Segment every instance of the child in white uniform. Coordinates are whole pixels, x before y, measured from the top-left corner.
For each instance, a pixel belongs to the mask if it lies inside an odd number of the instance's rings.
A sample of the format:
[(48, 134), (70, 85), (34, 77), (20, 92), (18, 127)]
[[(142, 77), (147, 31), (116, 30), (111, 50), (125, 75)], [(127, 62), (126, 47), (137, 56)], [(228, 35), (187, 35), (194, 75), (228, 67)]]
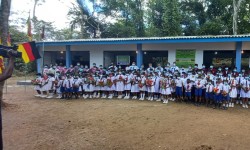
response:
[(155, 90), (154, 86), (155, 82), (155, 78), (151, 75), (153, 74), (150, 74), (146, 82), (146, 84), (148, 88), (148, 100), (153, 101), (153, 98)]
[(95, 83), (94, 76), (93, 78), (92, 74), (90, 74), (86, 77), (85, 82), (86, 85), (85, 90), (86, 94), (84, 98), (85, 99), (89, 98), (92, 99), (93, 97), (94, 87)]
[(113, 98), (115, 89), (116, 89), (115, 84), (115, 78), (113, 74), (114, 73), (110, 73), (108, 77), (107, 78), (107, 87), (108, 95), (109, 93), (108, 99), (112, 99)]
[(237, 97), (237, 83), (238, 85), (237, 80), (233, 77), (232, 76), (230, 81), (229, 82), (230, 87), (231, 85), (231, 89), (229, 95), (231, 99), (229, 105), (229, 107), (234, 107), (234, 104)]
[(34, 96), (36, 97), (41, 97), (42, 91), (41, 93), (41, 88), (42, 78), (40, 73), (38, 73), (36, 79), (32, 81), (35, 86), (34, 89), (35, 90), (37, 91), (37, 95)]
[(140, 94), (140, 99), (138, 100), (144, 100), (145, 98), (146, 84), (146, 80), (145, 73), (143, 73), (139, 79), (139, 85), (138, 83)]
[(134, 74), (132, 78), (132, 81), (131, 92), (133, 96), (132, 99), (137, 99), (137, 95), (139, 91), (139, 85), (138, 87), (139, 81), (139, 77), (140, 79), (139, 74), (137, 75), (138, 74)]
[(131, 76), (128, 72), (125, 76), (124, 87), (125, 92), (125, 96), (124, 99), (129, 99), (130, 98), (131, 84)]
[(124, 90), (124, 83), (125, 79), (124, 81), (125, 77), (126, 76), (122, 75), (122, 73), (120, 70), (118, 74), (116, 77), (116, 90), (118, 93), (118, 99), (121, 99), (122, 97), (122, 93)]

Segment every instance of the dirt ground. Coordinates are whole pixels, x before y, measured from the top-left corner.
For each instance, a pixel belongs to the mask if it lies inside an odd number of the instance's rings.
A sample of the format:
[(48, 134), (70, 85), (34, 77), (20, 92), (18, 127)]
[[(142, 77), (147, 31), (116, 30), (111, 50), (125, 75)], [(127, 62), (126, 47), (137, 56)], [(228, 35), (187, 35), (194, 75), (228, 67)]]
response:
[(207, 150), (211, 149), (216, 150), (239, 150), (250, 149), (250, 110), (238, 107), (228, 110), (216, 110), (204, 107), (197, 107), (190, 105), (170, 102), (168, 105), (156, 102), (129, 100), (59, 100), (53, 99), (49, 100), (45, 99), (34, 98), (34, 92), (31, 86), (27, 87), (25, 93), (25, 87), (16, 86), (16, 79), (13, 79), (8, 82), (7, 94), (4, 94), (4, 101), (10, 105), (3, 110), (3, 127), (4, 149), (7, 150), (109, 150), (113, 149), (122, 150), (159, 150), (163, 149), (172, 150)]

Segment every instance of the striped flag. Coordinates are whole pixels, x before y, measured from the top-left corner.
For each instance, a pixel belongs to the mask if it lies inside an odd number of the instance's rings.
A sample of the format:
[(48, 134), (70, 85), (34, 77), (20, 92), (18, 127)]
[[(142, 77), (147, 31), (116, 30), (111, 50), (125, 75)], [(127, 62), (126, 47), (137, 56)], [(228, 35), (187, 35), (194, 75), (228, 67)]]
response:
[(11, 46), (11, 37), (10, 33), (8, 33), (7, 42), (7, 46)]
[(42, 41), (45, 37), (45, 25), (43, 25), (42, 28), (41, 34), (40, 37), (41, 35), (41, 39)]
[(1, 75), (4, 69), (4, 60), (3, 56), (0, 56), (0, 73)]
[(29, 41), (32, 41), (32, 35), (31, 28), (31, 24), (30, 15), (27, 21), (27, 35), (29, 39)]
[(37, 59), (41, 58), (41, 57), (37, 48), (34, 41), (32, 42), (24, 43), (19, 45), (18, 47), (18, 51), (21, 52), (22, 52), (22, 57), (25, 63), (31, 62)]

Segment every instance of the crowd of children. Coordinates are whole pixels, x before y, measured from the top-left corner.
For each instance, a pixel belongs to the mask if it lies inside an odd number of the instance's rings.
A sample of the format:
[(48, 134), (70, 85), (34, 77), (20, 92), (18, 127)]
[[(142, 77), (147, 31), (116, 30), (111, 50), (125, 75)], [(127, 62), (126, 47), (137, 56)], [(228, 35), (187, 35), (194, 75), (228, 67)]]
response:
[(171, 64), (169, 63), (163, 67), (159, 64), (154, 68), (150, 62), (148, 69), (143, 66), (137, 67), (134, 61), (131, 66), (123, 68), (120, 66), (116, 67), (113, 63), (108, 67), (104, 69), (101, 65), (97, 67), (95, 62), (91, 68), (79, 64), (78, 62), (76, 66), (71, 65), (70, 68), (55, 65), (48, 66), (44, 66), (43, 72), (37, 74), (37, 78), (31, 81), (35, 86), (37, 93), (36, 97), (47, 98), (54, 98), (55, 94), (60, 99), (82, 98), (85, 99), (111, 99), (115, 98), (120, 99), (133, 99), (155, 101), (162, 101), (165, 105), (170, 101), (193, 103), (197, 106), (204, 104), (208, 107), (227, 109), (236, 105), (234, 104), (241, 104), (243, 108), (248, 108), (248, 100), (250, 97), (250, 81), (249, 74), (243, 69), (239, 72), (237, 72), (237, 68), (230, 69), (226, 66), (216, 68), (212, 65), (208, 68), (204, 65), (199, 69), (197, 64), (187, 67), (189, 68), (178, 67), (175, 63)]

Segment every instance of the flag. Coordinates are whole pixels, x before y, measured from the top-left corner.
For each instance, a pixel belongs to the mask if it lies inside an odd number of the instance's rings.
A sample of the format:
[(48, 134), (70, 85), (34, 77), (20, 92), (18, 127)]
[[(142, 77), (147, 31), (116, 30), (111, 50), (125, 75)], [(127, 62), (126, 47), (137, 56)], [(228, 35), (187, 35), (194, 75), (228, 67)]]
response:
[(45, 38), (45, 25), (43, 25), (42, 28), (41, 34), (40, 37), (41, 35), (41, 40)]
[(4, 60), (3, 56), (0, 56), (0, 73), (1, 75), (4, 69)]
[(8, 33), (7, 42), (7, 46), (11, 46), (11, 37), (10, 33)]
[(29, 41), (32, 41), (32, 37), (31, 28), (31, 24), (30, 15), (27, 21), (27, 35), (29, 39)]
[(31, 62), (37, 59), (41, 58), (41, 57), (36, 46), (35, 42), (33, 41), (34, 42), (29, 42), (18, 45), (18, 51), (21, 52), (22, 52), (22, 57), (25, 63)]

